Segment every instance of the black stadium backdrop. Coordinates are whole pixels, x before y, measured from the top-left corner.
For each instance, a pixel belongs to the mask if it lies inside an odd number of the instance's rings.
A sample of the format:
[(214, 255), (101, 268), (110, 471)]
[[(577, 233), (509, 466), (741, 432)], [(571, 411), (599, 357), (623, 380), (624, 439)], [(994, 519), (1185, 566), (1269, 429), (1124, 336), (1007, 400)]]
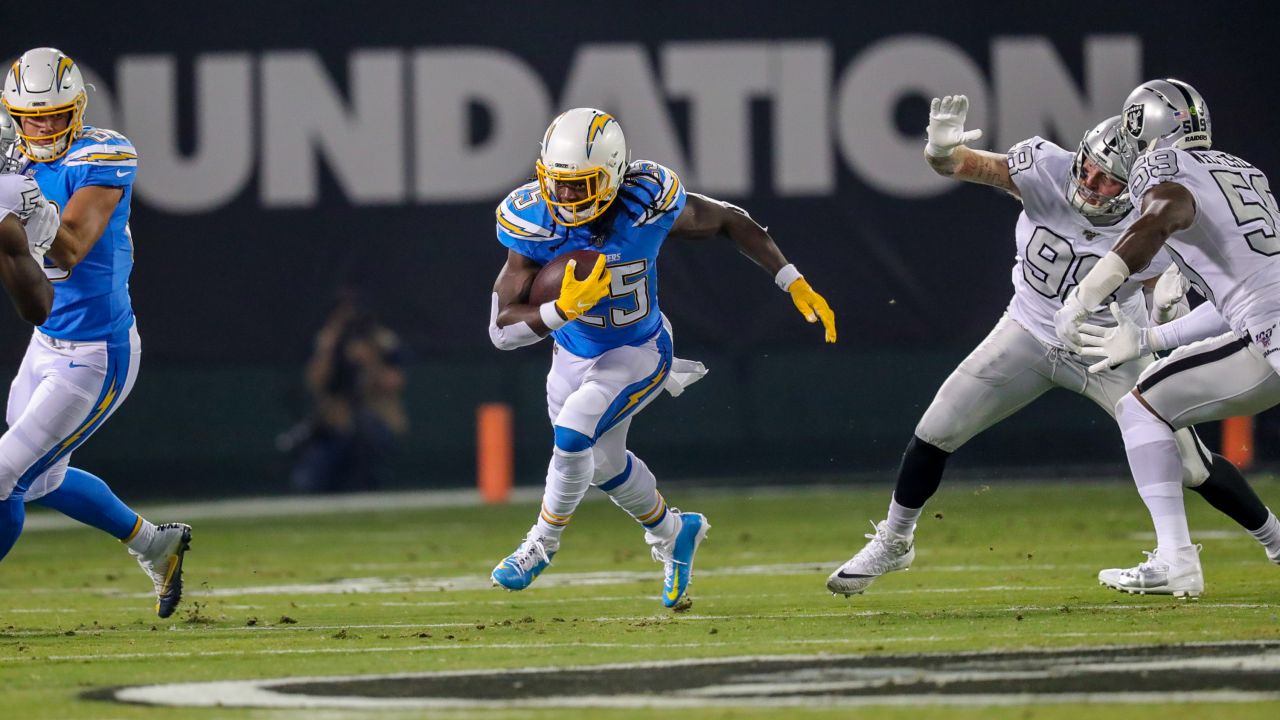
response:
[[(983, 148), (1001, 150), (1033, 134), (1073, 148), (1086, 128), (1119, 110), (1126, 92), (1147, 77), (1174, 76), (1196, 85), (1211, 108), (1215, 146), (1280, 173), (1272, 88), (1280, 57), (1263, 3), (1219, 3), (1209, 22), (1204, 3), (1116, 4), (1099, 13), (1037, 3), (783, 3), (747, 0), (730, 3), (222, 3), (179, 9), (173, 4), (60, 3), (39, 21), (8, 2), (0, 12), (5, 56), (52, 44), (78, 59), (91, 82), (89, 122), (126, 132), (141, 154), (132, 220), (137, 260), (131, 286), (145, 349), (135, 394), (76, 458), (124, 492), (177, 495), (283, 491), (285, 462), (273, 440), (305, 411), (301, 364), (340, 287), (355, 287), (363, 304), (400, 335), (406, 347), (412, 429), (399, 462), (398, 484), (417, 487), (470, 483), (474, 471), (474, 411), (479, 402), (508, 402), (515, 408), (519, 480), (540, 482), (551, 440), (542, 396), (549, 346), (501, 354), (486, 334), (490, 287), (505, 254), (494, 238), (494, 206), (531, 175), (540, 135), (555, 112), (592, 104), (617, 115), (634, 156), (667, 164), (695, 191), (740, 204), (765, 226), (836, 311), (841, 341), (829, 348), (770, 281), (724, 241), (669, 241), (660, 256), (661, 306), (674, 325), (677, 355), (706, 361), (712, 372), (681, 398), (660, 400), (634, 425), (633, 446), (661, 476), (783, 481), (810, 476), (888, 478), (918, 416), (946, 375), (998, 318), (1010, 294), (1016, 200), (933, 176), (921, 158), (930, 96), (966, 92)], [(962, 449), (956, 466), (1047, 474), (1120, 468), (1121, 447), (1111, 422), (1083, 399), (1059, 393)], [(30, 333), (11, 312), (0, 314), (0, 362), (14, 370)], [(1263, 459), (1275, 437), (1264, 421), (1258, 430)]]

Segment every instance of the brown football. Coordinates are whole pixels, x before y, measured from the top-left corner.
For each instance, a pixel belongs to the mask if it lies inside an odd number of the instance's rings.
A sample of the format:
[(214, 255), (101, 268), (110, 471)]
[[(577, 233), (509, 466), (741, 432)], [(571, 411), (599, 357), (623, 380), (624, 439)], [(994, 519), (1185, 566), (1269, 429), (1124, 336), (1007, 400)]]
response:
[(529, 304), (539, 305), (559, 298), (567, 262), (572, 259), (576, 260), (575, 277), (579, 280), (585, 280), (589, 275), (600, 253), (592, 250), (573, 250), (565, 253), (554, 258), (540, 269), (533, 282), (529, 292)]

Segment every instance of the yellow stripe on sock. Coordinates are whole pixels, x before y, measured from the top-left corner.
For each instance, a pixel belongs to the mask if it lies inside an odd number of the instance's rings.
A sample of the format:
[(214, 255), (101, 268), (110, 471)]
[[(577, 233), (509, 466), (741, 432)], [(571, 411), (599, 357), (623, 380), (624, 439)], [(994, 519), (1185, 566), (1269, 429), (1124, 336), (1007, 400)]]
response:
[(139, 533), (143, 523), (142, 516), (138, 515), (133, 528), (126, 538), (121, 539), (120, 542), (127, 544), (133, 540), (137, 535)]
[(658, 518), (665, 509), (665, 499), (659, 494), (657, 503), (651, 511), (637, 518), (642, 523), (648, 523)]
[(557, 515), (550, 512), (544, 506), (542, 509), (540, 514), (542, 519), (548, 523), (557, 526), (564, 526), (568, 524), (572, 516), (572, 513), (565, 515)]

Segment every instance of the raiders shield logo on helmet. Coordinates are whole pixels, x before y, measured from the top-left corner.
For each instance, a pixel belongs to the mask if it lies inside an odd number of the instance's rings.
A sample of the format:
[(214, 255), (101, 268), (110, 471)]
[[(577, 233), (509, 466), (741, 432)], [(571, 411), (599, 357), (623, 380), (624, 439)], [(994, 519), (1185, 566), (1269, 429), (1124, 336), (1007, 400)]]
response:
[(1125, 110), (1125, 131), (1132, 137), (1136, 138), (1141, 136), (1143, 128), (1144, 110), (1144, 105), (1140, 103), (1134, 103)]

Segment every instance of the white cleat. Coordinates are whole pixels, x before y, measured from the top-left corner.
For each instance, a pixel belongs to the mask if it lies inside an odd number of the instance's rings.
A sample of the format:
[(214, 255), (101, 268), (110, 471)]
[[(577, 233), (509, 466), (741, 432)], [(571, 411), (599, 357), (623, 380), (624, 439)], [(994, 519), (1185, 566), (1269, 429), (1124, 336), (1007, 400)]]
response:
[(914, 535), (899, 535), (888, 530), (887, 522), (873, 523), (876, 533), (864, 535), (870, 540), (859, 552), (830, 575), (827, 581), (827, 588), (834, 594), (852, 595), (864, 592), (876, 578), (888, 572), (908, 569), (915, 557)]
[(155, 610), (159, 618), (167, 618), (173, 614), (182, 599), (183, 587), (183, 577), (182, 570), (185, 552), (189, 549), (191, 538), (191, 527), (181, 523), (167, 523), (156, 526), (155, 535), (145, 553), (140, 553), (130, 550), (143, 570), (153, 582), (157, 599)]
[(1202, 546), (1196, 545), (1191, 548), (1175, 553), (1173, 558), (1162, 557), (1158, 552), (1144, 552), (1149, 559), (1135, 567), (1122, 569), (1117, 568), (1101, 570), (1098, 576), (1100, 584), (1122, 592), (1144, 595), (1148, 594), (1171, 595), (1177, 598), (1197, 598), (1203, 593), (1204, 585), (1203, 575), (1198, 555)]

